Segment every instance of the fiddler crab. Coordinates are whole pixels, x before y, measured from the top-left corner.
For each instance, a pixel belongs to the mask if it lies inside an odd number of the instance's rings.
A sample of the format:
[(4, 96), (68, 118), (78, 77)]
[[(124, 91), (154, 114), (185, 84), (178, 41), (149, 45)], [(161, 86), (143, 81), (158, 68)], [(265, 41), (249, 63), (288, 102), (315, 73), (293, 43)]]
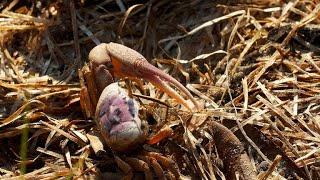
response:
[[(103, 139), (109, 148), (113, 151), (119, 153), (125, 153), (138, 147), (148, 139), (148, 142), (156, 143), (165, 137), (158, 137), (164, 135), (155, 135), (154, 139), (147, 137), (147, 125), (141, 121), (138, 113), (140, 108), (139, 104), (133, 97), (129, 95), (128, 91), (119, 86), (119, 83), (114, 82), (115, 78), (127, 78), (131, 80), (143, 79), (148, 81), (171, 97), (191, 111), (193, 107), (173, 89), (164, 81), (166, 81), (172, 84), (184, 93), (193, 103), (196, 108), (199, 109), (197, 102), (186, 88), (174, 78), (152, 65), (139, 53), (132, 49), (120, 44), (110, 42), (109, 44), (103, 43), (98, 45), (91, 50), (89, 54), (89, 66), (84, 66), (81, 71), (80, 79), (81, 85), (80, 100), (81, 106), (87, 117), (94, 118)], [(144, 172), (145, 179), (153, 179), (153, 174), (150, 167), (154, 170), (154, 174), (160, 179), (180, 179), (181, 175), (174, 161), (158, 153), (144, 151), (135, 158), (131, 157), (123, 157), (115, 156), (115, 160), (120, 169), (126, 174), (125, 179), (133, 179), (133, 170)], [(162, 167), (169, 169), (165, 176), (165, 174)], [(165, 131), (170, 131), (171, 129)]]

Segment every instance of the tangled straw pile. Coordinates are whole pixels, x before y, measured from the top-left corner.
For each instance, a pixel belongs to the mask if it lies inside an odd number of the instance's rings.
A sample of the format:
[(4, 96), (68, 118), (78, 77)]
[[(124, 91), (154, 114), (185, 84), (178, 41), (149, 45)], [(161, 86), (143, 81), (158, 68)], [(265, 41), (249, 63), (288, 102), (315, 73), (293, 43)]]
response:
[[(143, 100), (146, 109), (159, 124), (151, 127), (154, 131), (165, 124), (177, 126), (174, 136), (161, 144), (163, 154), (176, 160), (183, 175), (187, 177), (200, 176), (205, 179), (224, 178), (226, 172), (221, 164), (215, 145), (220, 144), (212, 139), (211, 121), (218, 121), (231, 129), (243, 143), (259, 179), (290, 178), (319, 179), (320, 138), (320, 60), (319, 56), (320, 18), (320, 4), (318, 0), (302, 1), (258, 1), (260, 0), (230, 2), (174, 1), (147, 1), (139, 5), (134, 0), (100, 1), (88, 1), (84, 3), (79, 1), (41, 1), (29, 2), (14, 0), (0, 3), (0, 140), (0, 177), (9, 179), (23, 176), (28, 179), (36, 176), (42, 179), (70, 177), (83, 178), (103, 176), (108, 172), (118, 172), (112, 156), (100, 158), (90, 150), (98, 141), (92, 133), (95, 123), (84, 118), (80, 107), (78, 70), (86, 63), (89, 50), (100, 42), (120, 42), (142, 53), (148, 60), (184, 83), (203, 105), (204, 110), (192, 116), (176, 106), (175, 110), (168, 111), (156, 102)], [(147, 95), (166, 102), (169, 98), (163, 95), (152, 86), (146, 84)], [(178, 122), (188, 119), (192, 125), (188, 130)], [(159, 150), (160, 144), (148, 148)]]

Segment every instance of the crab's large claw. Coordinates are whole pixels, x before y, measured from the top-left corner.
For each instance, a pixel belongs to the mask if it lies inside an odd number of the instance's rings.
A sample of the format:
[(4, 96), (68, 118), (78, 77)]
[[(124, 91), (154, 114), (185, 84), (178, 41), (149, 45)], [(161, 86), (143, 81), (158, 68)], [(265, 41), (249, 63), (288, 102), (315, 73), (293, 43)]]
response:
[(125, 90), (118, 86), (118, 83), (112, 83), (105, 88), (102, 93), (99, 99), (96, 110), (95, 116), (103, 137), (108, 146), (112, 149), (116, 151), (124, 152), (130, 149), (134, 148), (141, 143), (145, 141), (147, 133), (146, 127), (144, 127), (140, 120), (138, 116), (139, 105), (138, 102), (128, 96), (127, 92)]
[(120, 44), (114, 43), (110, 43), (106, 45), (108, 54), (109, 54), (112, 65), (112, 70), (114, 75), (121, 77), (142, 78), (150, 82), (173, 98), (186, 107), (190, 110), (194, 109), (181, 97), (181, 96), (164, 81), (166, 81), (176, 86), (180, 90), (186, 94), (191, 100), (197, 109), (199, 110), (198, 104), (191, 94), (182, 84), (172, 77), (149, 63), (141, 54), (134, 50)]

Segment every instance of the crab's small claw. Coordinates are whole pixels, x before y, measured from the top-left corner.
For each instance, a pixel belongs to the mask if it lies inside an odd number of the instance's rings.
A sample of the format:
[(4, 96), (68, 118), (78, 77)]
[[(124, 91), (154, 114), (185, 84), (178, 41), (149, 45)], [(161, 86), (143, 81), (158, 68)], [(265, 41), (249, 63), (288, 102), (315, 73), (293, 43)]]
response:
[(115, 151), (119, 151), (124, 152), (130, 149), (134, 148), (141, 143), (145, 141), (147, 132), (138, 116), (139, 105), (138, 102), (128, 96), (127, 92), (118, 85), (118, 83), (112, 83), (105, 88), (102, 93), (99, 99), (96, 110), (95, 116), (103, 137), (108, 146)]

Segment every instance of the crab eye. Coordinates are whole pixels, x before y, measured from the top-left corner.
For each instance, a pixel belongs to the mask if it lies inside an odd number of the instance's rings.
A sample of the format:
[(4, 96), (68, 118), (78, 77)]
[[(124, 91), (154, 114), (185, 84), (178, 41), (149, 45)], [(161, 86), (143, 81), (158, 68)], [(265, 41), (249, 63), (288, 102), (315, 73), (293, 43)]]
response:
[(134, 101), (131, 99), (129, 99), (128, 102), (129, 111), (132, 117), (135, 117), (135, 114), (136, 110), (134, 105)]
[(106, 111), (102, 110), (99, 112), (99, 118), (102, 118), (106, 113)]
[(111, 61), (108, 62), (104, 65), (109, 69), (113, 69), (114, 66), (113, 65)]

